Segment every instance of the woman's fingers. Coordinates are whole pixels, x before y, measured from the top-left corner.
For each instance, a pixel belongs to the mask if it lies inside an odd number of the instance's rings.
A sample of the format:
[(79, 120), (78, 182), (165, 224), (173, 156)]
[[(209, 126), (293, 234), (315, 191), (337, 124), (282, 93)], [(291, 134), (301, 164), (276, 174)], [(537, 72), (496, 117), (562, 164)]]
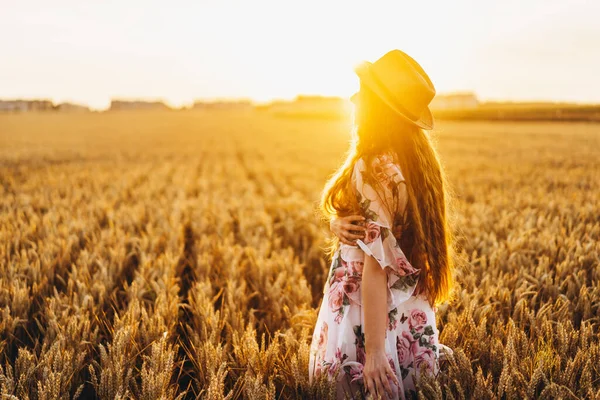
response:
[(366, 231), (366, 224), (364, 220), (359, 220), (358, 222), (354, 222), (345, 220), (344, 221), (340, 221), (340, 225), (343, 226), (350, 227), (350, 229), (357, 229), (355, 228), (361, 229), (365, 229)]
[(353, 231), (351, 230), (358, 231), (366, 231), (367, 229), (367, 228), (361, 225), (358, 225), (345, 223), (341, 225), (342, 228), (348, 231)]
[[(377, 398), (383, 398), (384, 394), (385, 392), (386, 394), (386, 389), (383, 383), (384, 380), (380, 375), (379, 377), (375, 378), (375, 384), (376, 388)], [(385, 379), (386, 381), (387, 379), (387, 378)]]
[(356, 242), (352, 240), (348, 239), (345, 237), (339, 239), (346, 244), (351, 246), (355, 246), (356, 244)]
[[(353, 221), (363, 221), (366, 219), (361, 215), (351, 215), (344, 217), (338, 217), (334, 222), (330, 223), (332, 232), (339, 238), (341, 242), (347, 245), (356, 246), (357, 244), (356, 240), (365, 238), (366, 227), (359, 224), (350, 223)], [(360, 233), (353, 233), (358, 232)]]
[(382, 371), (381, 377), (380, 378), (384, 388), (385, 388), (385, 390), (389, 396), (390, 397), (392, 397), (393, 394), (392, 389), (389, 383), (388, 374), (386, 371)]
[(397, 376), (395, 372), (389, 364), (388, 366), (388, 374), (392, 379), (396, 385), (396, 386), (400, 386), (400, 384)]
[(365, 381), (367, 387), (367, 391), (371, 394), (373, 398), (376, 398), (376, 393), (373, 380), (369, 378), (366, 378)]
[(345, 236), (348, 240), (361, 239), (365, 238), (365, 236), (364, 234), (360, 234), (346, 233)]
[(338, 232), (334, 232), (338, 237), (342, 243), (353, 246), (357, 245), (356, 244), (356, 240), (354, 239), (361, 239), (365, 236), (355, 235), (345, 231), (340, 231), (338, 235)]
[(359, 221), (366, 220), (364, 219), (366, 218), (361, 215), (351, 215), (343, 218), (344, 220), (349, 222), (352, 221)]

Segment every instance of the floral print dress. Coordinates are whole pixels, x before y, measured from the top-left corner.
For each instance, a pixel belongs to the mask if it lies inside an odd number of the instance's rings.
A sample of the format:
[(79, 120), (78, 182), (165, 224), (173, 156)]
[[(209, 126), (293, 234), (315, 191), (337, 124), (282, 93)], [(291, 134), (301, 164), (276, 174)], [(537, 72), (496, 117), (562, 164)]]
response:
[(371, 169), (374, 173), (367, 176), (364, 158), (358, 158), (353, 170), (352, 181), (363, 214), (366, 218), (367, 230), (365, 239), (357, 241), (357, 247), (340, 243), (332, 260), (310, 348), (309, 376), (311, 383), (316, 375), (325, 374), (332, 380), (337, 375), (337, 398), (366, 398), (366, 388), (363, 381), (362, 372), (365, 362), (364, 329), (364, 314), (361, 305), (361, 282), (365, 255), (373, 256), (387, 273), (387, 323), (385, 349), (390, 364), (401, 384), (399, 388), (389, 379), (395, 399), (416, 398), (415, 379), (419, 377), (422, 370), (438, 375), (440, 349), (435, 313), (424, 296), (415, 293), (420, 271), (410, 264), (392, 232), (394, 217), (390, 212), (389, 201), (393, 204), (406, 204), (406, 196), (398, 188), (404, 179), (399, 165), (395, 163), (391, 154), (386, 153), (375, 156)]

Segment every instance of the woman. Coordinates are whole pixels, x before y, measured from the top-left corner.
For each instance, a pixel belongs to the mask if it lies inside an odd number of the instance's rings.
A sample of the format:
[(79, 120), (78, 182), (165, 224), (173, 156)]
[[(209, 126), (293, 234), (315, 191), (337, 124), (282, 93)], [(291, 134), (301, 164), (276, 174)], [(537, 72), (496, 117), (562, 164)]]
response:
[(328, 253), (332, 260), (311, 345), (309, 373), (312, 382), (314, 377), (324, 373), (331, 379), (336, 379), (338, 398), (365, 398), (367, 392), (382, 398), (402, 399), (416, 397), (415, 382), (422, 373), (438, 374), (440, 353), (452, 351), (439, 343), (435, 315), (437, 304), (449, 299), (454, 280), (453, 271), (451, 237), (446, 215), (448, 198), (442, 170), (436, 154), (425, 131), (433, 128), (433, 118), (428, 106), (436, 92), (428, 76), (416, 61), (400, 50), (392, 50), (374, 63), (365, 62), (355, 70), (360, 79), (360, 91), (352, 98), (355, 105), (355, 130), (346, 161), (331, 178), (323, 190), (320, 208), (335, 234)]

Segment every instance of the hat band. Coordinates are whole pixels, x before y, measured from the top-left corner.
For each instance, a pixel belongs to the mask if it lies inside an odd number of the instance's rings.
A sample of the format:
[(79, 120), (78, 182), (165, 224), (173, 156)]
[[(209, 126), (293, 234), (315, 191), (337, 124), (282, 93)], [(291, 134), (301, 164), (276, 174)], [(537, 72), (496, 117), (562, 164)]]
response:
[[(419, 120), (419, 116), (417, 116), (407, 109), (401, 104), (396, 103), (398, 102), (392, 102), (396, 108), (415, 122)], [(374, 72), (375, 71), (371, 71), (371, 76), (382, 90), (387, 94), (388, 98), (395, 99), (395, 97), (387, 88)]]

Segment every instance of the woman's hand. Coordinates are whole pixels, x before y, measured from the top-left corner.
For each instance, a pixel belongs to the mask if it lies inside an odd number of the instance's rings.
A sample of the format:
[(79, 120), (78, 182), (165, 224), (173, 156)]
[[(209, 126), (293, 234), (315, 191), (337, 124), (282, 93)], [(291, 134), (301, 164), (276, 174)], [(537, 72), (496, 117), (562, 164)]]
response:
[(397, 395), (398, 389), (393, 390), (390, 384), (389, 379), (398, 387), (399, 387), (398, 379), (390, 364), (386, 354), (384, 350), (377, 350), (370, 353), (367, 349), (366, 356), (366, 362), (363, 371), (363, 379), (368, 392), (373, 395), (373, 398), (386, 398), (385, 393), (392, 399), (396, 393)]
[[(365, 218), (360, 215), (351, 215), (344, 217), (333, 217), (330, 221), (330, 230), (339, 238), (342, 243), (353, 246), (356, 246), (356, 239), (363, 239), (365, 236), (366, 228), (364, 225)], [(357, 234), (356, 232), (362, 232)]]

